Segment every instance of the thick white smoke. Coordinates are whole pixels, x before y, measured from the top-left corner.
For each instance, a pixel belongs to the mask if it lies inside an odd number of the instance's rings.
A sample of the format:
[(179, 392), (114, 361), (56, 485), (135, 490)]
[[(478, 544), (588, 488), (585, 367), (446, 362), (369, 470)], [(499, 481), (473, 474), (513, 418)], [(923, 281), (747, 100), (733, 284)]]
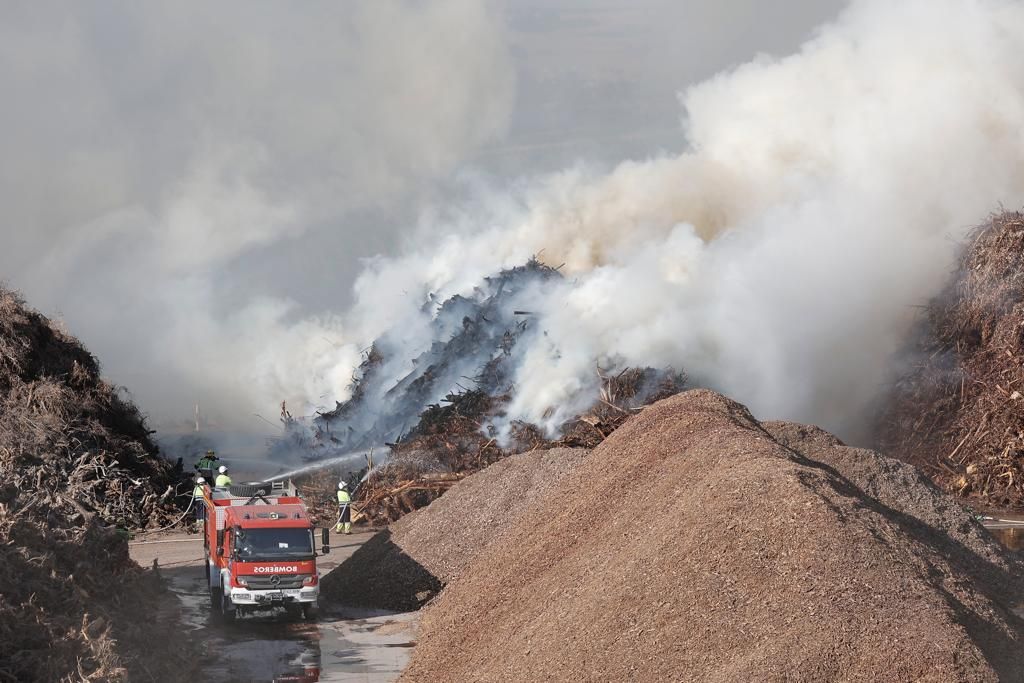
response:
[(539, 324), (544, 330), (518, 370), (512, 416), (554, 427), (594, 399), (596, 365), (672, 365), (750, 405), (760, 417), (808, 420), (853, 436), (889, 378), (893, 356), (903, 342), (915, 309), (937, 291), (952, 269), (956, 240), (1001, 204), (1018, 207), (1024, 198), (1024, 5), (1000, 0), (859, 0), (795, 54), (782, 59), (760, 58), (690, 89), (682, 95), (688, 151), (678, 156), (624, 163), (603, 176), (577, 168), (424, 221), (422, 248), (372, 264), (357, 284), (358, 303), (349, 317), (352, 331), (364, 341), (395, 325), (408, 325), (413, 346), (430, 343), (415, 337), (423, 293), (445, 295), (469, 291), (480, 277), (538, 254), (570, 277), (545, 300)]
[(0, 193), (5, 227), (0, 255), (0, 276), (47, 313), (67, 314), (69, 326), (103, 359), (106, 366), (166, 428), (170, 418), (188, 417), (194, 402), (233, 427), (252, 427), (254, 411), (270, 412), (283, 399), (306, 399), (322, 405), (351, 379), (345, 369), (359, 359), (359, 351), (343, 344), (341, 320), (330, 315), (300, 320), (315, 295), (294, 304), (312, 288), (333, 289), (319, 298), (338, 302), (360, 267), (358, 259), (390, 247), (399, 210), (440, 182), (481, 145), (504, 134), (512, 105), (515, 79), (500, 10), (474, 0), (364, 0), (295, 6), (258, 0), (145, 3), (117, 0), (106, 3), (16, 3), (5, 8), (0, 30), (0, 148)]

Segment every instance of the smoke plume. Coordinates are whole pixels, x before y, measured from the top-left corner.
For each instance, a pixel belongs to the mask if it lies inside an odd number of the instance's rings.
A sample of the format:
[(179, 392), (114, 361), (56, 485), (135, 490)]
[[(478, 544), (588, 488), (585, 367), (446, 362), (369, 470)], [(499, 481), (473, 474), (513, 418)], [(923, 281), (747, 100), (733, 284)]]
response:
[(432, 344), (426, 300), (471, 292), (484, 276), (521, 263), (536, 253), (568, 277), (535, 302), (539, 329), (517, 366), (510, 416), (554, 428), (593, 400), (596, 388), (595, 366), (672, 366), (686, 370), (694, 381), (722, 391), (751, 406), (758, 416), (812, 421), (854, 438), (886, 383), (918, 304), (936, 292), (951, 270), (957, 239), (999, 205), (1019, 206), (1024, 198), (1024, 65), (1018, 50), (1024, 35), (1024, 5), (996, 0), (859, 0), (790, 57), (761, 57), (684, 91), (686, 152), (624, 163), (605, 173), (579, 167), (495, 193), (478, 190), (475, 202), (438, 211), (421, 221), (418, 246), (399, 257), (373, 261), (356, 283), (357, 302), (345, 320), (362, 345), (392, 329), (403, 329), (410, 359)]
[[(351, 379), (373, 341), (387, 337), (390, 356), (381, 370), (397, 384), (450, 328), (438, 305), (456, 295), (486, 301), (484, 279), (538, 257), (564, 276), (518, 294), (514, 306), (530, 309), (531, 332), (517, 342), (510, 416), (553, 428), (594, 400), (597, 368), (670, 366), (751, 406), (760, 417), (810, 421), (855, 438), (885, 385), (916, 308), (938, 290), (951, 268), (957, 240), (992, 210), (1024, 204), (1024, 60), (1024, 6), (1008, 0), (856, 0), (789, 57), (757, 57), (683, 91), (677, 152), (600, 167), (581, 163), (556, 173), (509, 182), (465, 163), (493, 156), (554, 169), (574, 135), (603, 150), (626, 148), (626, 131), (604, 146), (599, 138), (603, 117), (654, 136), (665, 121), (643, 117), (653, 100), (628, 101), (662, 83), (666, 93), (758, 48), (712, 39), (718, 35), (764, 39), (765, 50), (793, 43), (801, 20), (830, 10), (829, 2), (798, 0), (775, 3), (769, 24), (754, 0), (729, 0), (702, 15), (696, 4), (652, 1), (639, 10), (566, 4), (546, 15), (547, 2), (486, 4), (461, 0), (369, 0), (288, 7), (274, 3), (15, 3), (0, 26), (0, 136), (5, 154), (0, 183), (6, 224), (0, 274), (48, 314), (66, 314), (70, 326), (151, 414), (189, 417), (192, 404), (250, 426), (286, 398), (297, 416), (348, 399)], [(584, 67), (617, 76), (587, 81)], [(570, 98), (556, 99), (571, 81), (581, 82)], [(515, 138), (516, 126), (548, 134)], [(455, 388), (438, 384), (432, 402)], [(701, 20), (730, 28), (704, 32)], [(678, 50), (663, 48), (678, 31)]]
[[(343, 343), (348, 337), (337, 315), (308, 316), (311, 290), (348, 287), (360, 267), (359, 259), (390, 248), (402, 212), (389, 208), (430, 193), (470, 153), (505, 131), (514, 93), (514, 77), (500, 14), (492, 6), (468, 0), (363, 0), (295, 6), (258, 1), (136, 3), (118, 0), (105, 3), (16, 3), (5, 8), (0, 31), (0, 137), (5, 157), (0, 176), (5, 225), (0, 275), (47, 313), (67, 314), (71, 326), (164, 427), (171, 417), (188, 418), (195, 402), (234, 428), (254, 425), (253, 411), (269, 412), (283, 399), (321, 399), (349, 381), (345, 369), (360, 357)], [(331, 290), (323, 297), (335, 302), (345, 296)]]

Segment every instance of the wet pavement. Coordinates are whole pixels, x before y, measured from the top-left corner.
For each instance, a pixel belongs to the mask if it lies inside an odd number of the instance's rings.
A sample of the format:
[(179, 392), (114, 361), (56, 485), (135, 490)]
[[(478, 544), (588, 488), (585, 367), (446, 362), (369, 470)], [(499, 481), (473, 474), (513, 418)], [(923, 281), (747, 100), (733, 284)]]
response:
[(1024, 517), (1018, 512), (994, 510), (978, 517), (982, 524), (1006, 549), (1024, 553)]
[[(225, 623), (210, 607), (203, 567), (203, 547), (197, 536), (174, 535), (152, 539), (166, 542), (131, 545), (132, 557), (143, 566), (151, 566), (154, 558), (181, 602), (185, 624), (206, 647), (200, 680), (213, 682), (258, 681), (321, 681), (382, 682), (395, 680), (406, 665), (415, 640), (418, 614), (414, 613), (397, 614), (342, 608), (332, 611), (324, 610), (315, 622), (305, 622), (286, 615), (283, 611), (242, 616), (233, 623)], [(317, 560), (322, 576), (354, 552), (371, 534), (357, 534), (332, 547), (332, 553)]]
[(992, 535), (1003, 545), (1010, 550), (1019, 551), (1024, 551), (1024, 524), (1014, 525), (1009, 525), (989, 526), (987, 523), (986, 526)]

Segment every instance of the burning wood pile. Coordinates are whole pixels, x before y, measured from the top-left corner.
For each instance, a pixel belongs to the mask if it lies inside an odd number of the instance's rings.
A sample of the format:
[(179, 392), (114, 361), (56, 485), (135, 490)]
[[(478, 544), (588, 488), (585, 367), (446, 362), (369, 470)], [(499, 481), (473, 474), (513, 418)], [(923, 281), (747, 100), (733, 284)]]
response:
[(983, 506), (1002, 508), (1024, 508), (1024, 214), (1004, 213), (974, 231), (953, 283), (928, 307), (915, 365), (897, 384), (880, 428), (880, 447), (919, 466), (944, 488)]
[[(478, 400), (482, 396), (498, 398), (508, 393), (512, 370), (517, 361), (518, 341), (537, 332), (531, 325), (530, 305), (538, 291), (562, 279), (557, 271), (531, 259), (526, 265), (506, 270), (484, 281), (471, 296), (454, 296), (442, 302), (429, 295), (423, 309), (425, 335), (414, 358), (408, 357), (408, 329), (391, 330), (373, 343), (353, 377), (348, 400), (319, 415), (309, 430), (296, 421), (282, 418), (286, 434), (276, 448), (281, 451), (296, 452), (310, 460), (408, 439), (421, 423), (420, 415), (436, 404), (438, 396), (467, 394), (467, 400)], [(467, 403), (465, 411), (480, 415), (486, 412), (481, 405), (470, 411)], [(447, 414), (443, 411), (433, 416), (439, 418)]]
[(408, 438), (393, 446), (388, 465), (374, 470), (368, 461), (368, 475), (356, 492), (354, 522), (365, 521), (373, 525), (385, 524), (428, 504), (468, 475), (514, 453), (563, 447), (595, 447), (643, 406), (682, 391), (686, 377), (680, 373), (632, 368), (607, 376), (598, 368), (601, 385), (600, 397), (587, 413), (566, 423), (560, 436), (548, 436), (533, 424), (512, 422), (509, 439), (503, 444), (499, 443), (491, 422), (500, 412), (509, 399), (508, 395), (493, 397), (477, 389), (448, 395), (442, 403), (429, 406)]
[(532, 312), (539, 297), (563, 280), (558, 271), (533, 259), (523, 266), (507, 269), (487, 279), (469, 296), (454, 296), (442, 303), (429, 296), (423, 311), (430, 340), (412, 360), (400, 356), (408, 347), (407, 330), (396, 330), (373, 342), (353, 380), (349, 400), (320, 415), (309, 430), (283, 410), (282, 419), (286, 434), (279, 447), (314, 461), (386, 443), (392, 450), (386, 466), (354, 472), (326, 471), (303, 483), (307, 497), (330, 507), (336, 479), (359, 480), (370, 471), (355, 493), (355, 519), (382, 525), (429, 503), (465, 476), (513, 453), (562, 446), (594, 447), (645, 404), (681, 391), (686, 377), (670, 369), (631, 368), (614, 372), (598, 368), (599, 397), (588, 411), (560, 426), (556, 434), (547, 433), (538, 426), (508, 419), (505, 413), (514, 392), (514, 375), (525, 351), (523, 341), (539, 333)]

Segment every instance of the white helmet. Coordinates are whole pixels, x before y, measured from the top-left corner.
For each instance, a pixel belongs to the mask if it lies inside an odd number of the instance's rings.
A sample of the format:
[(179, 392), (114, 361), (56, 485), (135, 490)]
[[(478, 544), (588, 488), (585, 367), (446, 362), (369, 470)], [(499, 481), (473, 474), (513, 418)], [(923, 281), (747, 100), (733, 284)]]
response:
[(338, 485), (339, 490), (340, 489), (344, 489), (347, 485), (345, 481), (340, 481)]
[(222, 465), (218, 468), (218, 472), (222, 474), (226, 473), (228, 470), (227, 466), (223, 465)]
[(201, 484), (205, 483), (205, 481), (204, 477), (200, 476), (196, 478), (196, 484)]

